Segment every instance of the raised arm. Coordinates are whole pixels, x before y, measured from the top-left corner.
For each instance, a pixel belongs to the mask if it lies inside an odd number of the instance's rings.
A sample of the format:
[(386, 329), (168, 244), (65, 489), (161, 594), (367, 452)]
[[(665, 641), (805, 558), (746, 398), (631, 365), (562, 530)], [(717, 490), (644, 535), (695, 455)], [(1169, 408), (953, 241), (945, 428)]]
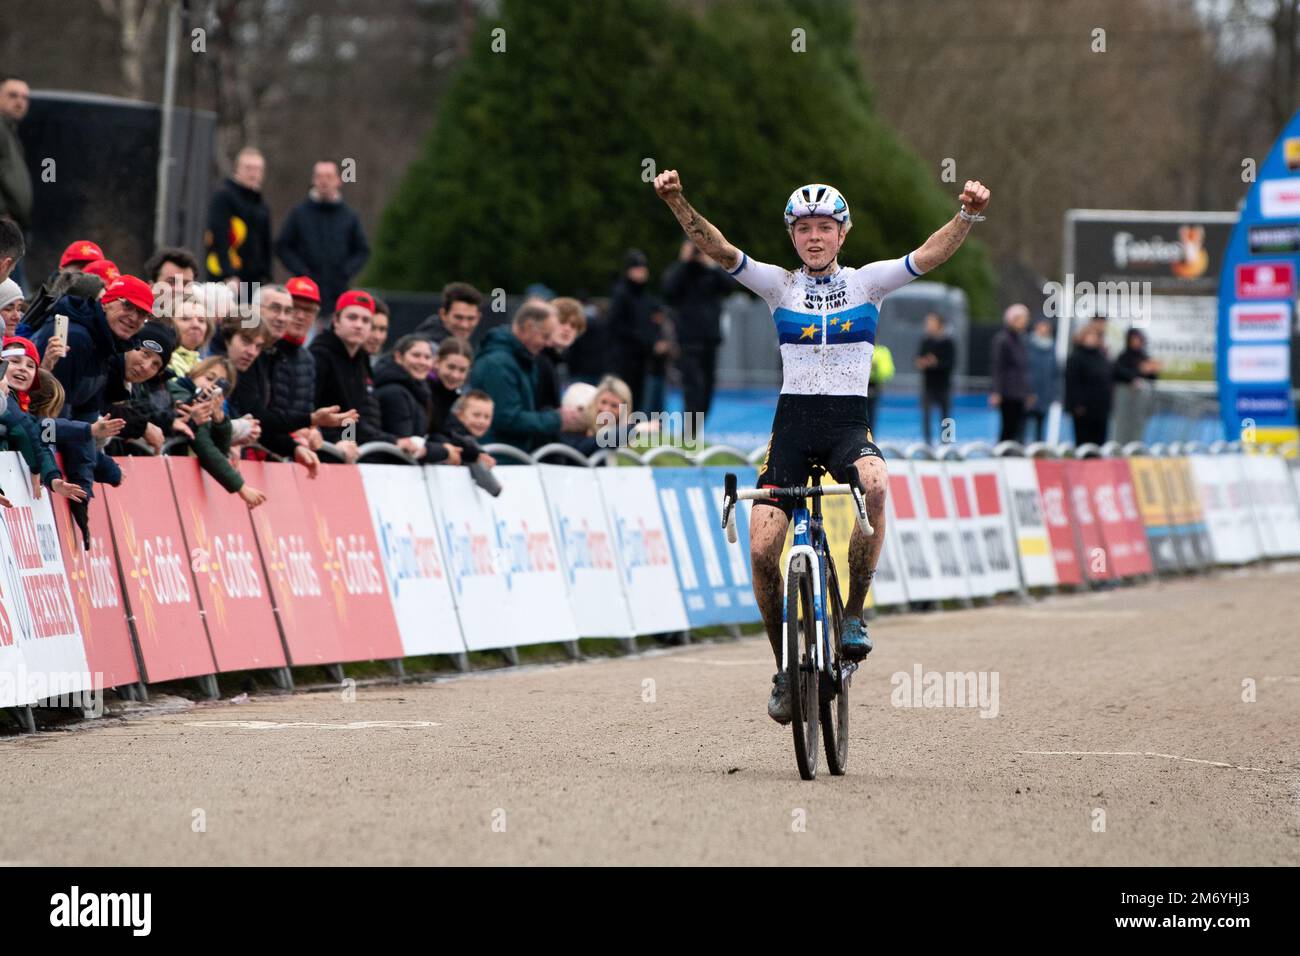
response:
[(741, 263), (741, 252), (723, 237), (719, 230), (698, 213), (684, 198), (680, 179), (676, 170), (666, 170), (656, 176), (654, 183), (655, 191), (673, 212), (687, 235), (697, 247), (729, 271), (734, 270)]
[[(920, 273), (926, 273), (947, 261), (961, 245), (971, 228), (974, 219), (965, 219), (960, 212), (932, 235), (911, 257)], [(969, 216), (979, 216), (988, 205), (990, 191), (978, 181), (966, 181), (965, 187), (959, 197), (963, 209)]]

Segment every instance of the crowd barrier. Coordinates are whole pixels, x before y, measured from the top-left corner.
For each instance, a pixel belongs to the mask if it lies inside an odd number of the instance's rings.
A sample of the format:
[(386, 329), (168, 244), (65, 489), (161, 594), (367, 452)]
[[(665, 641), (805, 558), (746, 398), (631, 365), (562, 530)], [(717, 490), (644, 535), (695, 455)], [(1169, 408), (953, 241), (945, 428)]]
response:
[[(187, 457), (123, 458), (121, 487), (97, 487), (90, 506), (91, 548), (84, 551), (64, 499), (34, 498), (25, 466), (16, 453), (0, 453), (0, 483), (14, 507), (0, 510), (0, 706), (21, 709), (66, 694), (112, 687), (143, 697), (146, 684), (194, 678), (215, 696), (215, 674), (263, 668), (291, 688), (291, 667), (321, 664), (340, 677), (342, 663), (368, 661), (446, 653), (465, 668), (468, 654), (558, 642), (576, 653), (578, 638), (622, 638), (759, 622), (749, 574), (747, 501), (738, 511), (739, 541), (729, 545), (718, 520), (724, 474), (730, 470), (752, 485), (760, 455), (717, 446), (694, 456), (667, 447), (644, 454), (612, 448), (587, 459), (557, 444), (529, 455), (507, 446), (488, 446), (493, 455), (520, 463), (495, 470), (502, 492), (488, 495), (465, 468), (368, 463), (367, 458), (414, 463), (392, 446), (366, 446), (361, 465), (323, 465), (313, 480), (302, 467), (280, 462), (243, 462), (245, 479), (268, 493), (268, 502), (251, 513)], [(1050, 447), (1046, 445), (880, 446), (890, 463), (886, 542), (869, 599), (875, 608), (972, 602), (1048, 589), (1094, 587), (1300, 554), (1300, 469), (1292, 448), (1266, 454), (1221, 442), (1211, 445)], [(826, 527), (847, 590), (847, 546), (855, 518), (847, 498), (824, 500)]]

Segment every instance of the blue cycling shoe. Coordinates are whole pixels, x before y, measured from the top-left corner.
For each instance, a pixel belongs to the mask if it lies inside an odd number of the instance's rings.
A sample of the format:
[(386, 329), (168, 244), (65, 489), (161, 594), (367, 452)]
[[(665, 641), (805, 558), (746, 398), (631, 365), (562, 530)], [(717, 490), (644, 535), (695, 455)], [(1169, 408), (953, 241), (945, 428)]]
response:
[(846, 616), (842, 622), (841, 635), (841, 647), (843, 655), (850, 661), (861, 661), (872, 651), (873, 645), (867, 633), (866, 626), (861, 617), (851, 616)]

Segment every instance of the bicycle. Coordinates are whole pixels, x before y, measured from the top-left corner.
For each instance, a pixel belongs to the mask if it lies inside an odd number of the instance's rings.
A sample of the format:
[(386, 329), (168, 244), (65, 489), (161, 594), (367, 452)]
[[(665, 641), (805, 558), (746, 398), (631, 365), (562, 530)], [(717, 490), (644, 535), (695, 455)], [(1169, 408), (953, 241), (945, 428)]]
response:
[[(831, 775), (844, 775), (848, 758), (848, 690), (858, 663), (844, 659), (841, 653), (842, 599), (836, 571), (823, 528), (820, 499), (827, 495), (853, 495), (858, 525), (866, 535), (873, 535), (857, 473), (851, 473), (849, 483), (821, 485), (826, 469), (816, 461), (810, 466), (812, 486), (738, 490), (736, 474), (725, 474), (722, 522), (729, 542), (737, 542), (735, 508), (741, 500), (767, 499), (792, 500), (795, 504), (792, 517), (795, 538), (784, 562), (785, 599), (783, 609), (782, 669), (788, 676), (791, 693), (792, 726), (797, 766), (802, 780), (815, 779), (818, 764), (817, 743), (819, 727)], [(811, 513), (805, 501), (812, 499)]]

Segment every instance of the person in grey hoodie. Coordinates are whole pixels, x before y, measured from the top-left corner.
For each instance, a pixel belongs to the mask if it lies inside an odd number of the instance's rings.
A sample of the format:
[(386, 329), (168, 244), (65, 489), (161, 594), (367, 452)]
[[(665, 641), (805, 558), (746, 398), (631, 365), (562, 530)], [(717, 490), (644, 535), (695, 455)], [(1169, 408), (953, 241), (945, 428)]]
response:
[(1033, 435), (1026, 435), (1026, 440), (1045, 441), (1046, 417), (1051, 404), (1057, 400), (1059, 393), (1059, 378), (1052, 324), (1048, 319), (1040, 319), (1035, 322), (1027, 344), (1030, 385), (1033, 394), (1026, 410), (1026, 418), (1033, 427)]
[(1031, 394), (1028, 367), (1028, 358), (1024, 336), (1031, 315), (1024, 304), (1014, 304), (1004, 312), (1004, 328), (993, 337), (991, 366), (992, 384), (989, 402), (1001, 411), (1001, 427), (999, 441), (1021, 441), (1026, 403)]

